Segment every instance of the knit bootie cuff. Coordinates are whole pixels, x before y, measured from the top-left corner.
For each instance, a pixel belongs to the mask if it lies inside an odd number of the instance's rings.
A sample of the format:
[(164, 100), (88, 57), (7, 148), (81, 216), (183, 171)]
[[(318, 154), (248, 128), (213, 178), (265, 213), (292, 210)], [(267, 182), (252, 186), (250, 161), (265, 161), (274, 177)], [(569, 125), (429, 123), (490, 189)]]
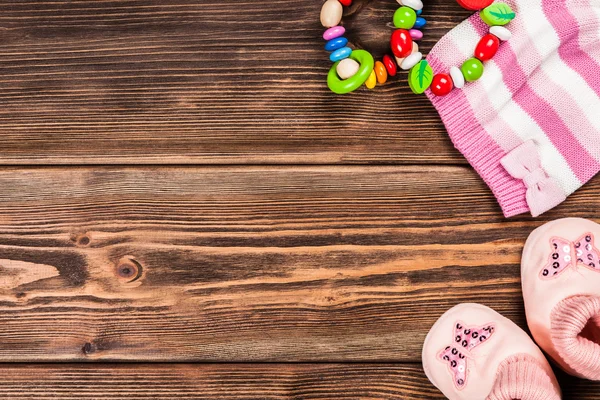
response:
[(486, 400), (511, 400), (515, 399), (526, 400), (560, 400), (560, 396), (543, 366), (538, 360), (527, 354), (518, 354), (510, 357), (500, 364), (497, 374), (495, 385), (490, 394)]
[(521, 277), (526, 315), (530, 331), (538, 345), (567, 373), (592, 380), (600, 380), (600, 252), (598, 241), (600, 237), (600, 225), (592, 221), (579, 218), (567, 218), (546, 223), (531, 233), (524, 247), (521, 264)]
[[(478, 304), (461, 304), (445, 312), (432, 327), (424, 342), (422, 360), (425, 373), (432, 383), (450, 400), (467, 400), (478, 399), (501, 400), (518, 398), (524, 400), (560, 400), (560, 390), (549, 364), (539, 349), (527, 334), (511, 321), (489, 308)], [(515, 394), (523, 397), (506, 397)]]
[(555, 348), (563, 363), (578, 376), (592, 380), (600, 380), (600, 297), (592, 296), (575, 296), (564, 300), (555, 307), (551, 315), (551, 337)]

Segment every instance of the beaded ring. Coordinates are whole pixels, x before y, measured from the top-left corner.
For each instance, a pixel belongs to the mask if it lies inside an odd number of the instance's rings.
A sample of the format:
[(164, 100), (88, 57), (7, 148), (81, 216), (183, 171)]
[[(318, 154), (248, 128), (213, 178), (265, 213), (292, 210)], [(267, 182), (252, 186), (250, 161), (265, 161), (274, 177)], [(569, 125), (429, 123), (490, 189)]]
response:
[(460, 68), (455, 66), (447, 73), (434, 74), (432, 68), (424, 58), (416, 42), (424, 37), (421, 30), (428, 22), (421, 16), (423, 7), (422, 0), (397, 0), (401, 7), (394, 12), (393, 23), (397, 29), (392, 33), (390, 44), (393, 56), (385, 55), (381, 61), (376, 61), (367, 50), (352, 50), (348, 45), (348, 39), (344, 37), (345, 29), (340, 23), (343, 15), (343, 6), (349, 7), (353, 0), (326, 0), (322, 7), (320, 17), (322, 25), (327, 29), (322, 37), (326, 40), (325, 50), (331, 52), (330, 59), (334, 64), (329, 71), (327, 80), (329, 88), (335, 93), (340, 94), (350, 93), (365, 84), (368, 89), (373, 89), (377, 83), (383, 84), (388, 80), (388, 76), (395, 76), (399, 69), (409, 70), (408, 79), (409, 86), (414, 93), (419, 94), (430, 88), (432, 93), (437, 96), (447, 95), (455, 88), (463, 88), (466, 82), (476, 81), (482, 76), (484, 69), (483, 62), (490, 60), (497, 52), (501, 42), (510, 39), (512, 33), (503, 26), (515, 18), (515, 12), (505, 3), (492, 4), (494, 0), (457, 0), (462, 7), (474, 11), (481, 10), (480, 15), (483, 21), (490, 27), (489, 32), (480, 40), (475, 49), (474, 56), (465, 61)]

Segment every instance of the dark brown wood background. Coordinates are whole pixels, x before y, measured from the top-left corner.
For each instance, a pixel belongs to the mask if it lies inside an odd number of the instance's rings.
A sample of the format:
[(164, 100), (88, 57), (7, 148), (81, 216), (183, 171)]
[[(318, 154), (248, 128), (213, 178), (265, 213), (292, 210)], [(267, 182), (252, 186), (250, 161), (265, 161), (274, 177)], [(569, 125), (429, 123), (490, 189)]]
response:
[[(426, 379), (420, 367), (421, 344), (431, 324), (448, 308), (465, 300), (487, 304), (526, 328), (519, 282), (519, 256), (528, 233), (545, 221), (569, 215), (599, 219), (600, 178), (594, 180), (559, 207), (536, 221), (526, 217), (505, 220), (488, 189), (452, 146), (435, 111), (424, 97), (410, 94), (403, 75), (374, 90), (339, 97), (328, 92), (324, 78), (329, 67), (318, 20), (321, 1), (178, 0), (0, 1), (0, 398), (13, 399), (245, 398), (250, 399), (436, 399), (442, 396)], [(383, 55), (397, 2), (390, 0), (357, 1), (345, 19), (353, 44)], [(422, 48), (428, 50), (441, 36), (469, 14), (451, 0), (431, 0), (424, 15), (430, 20)], [(599, 385), (559, 375), (567, 399), (600, 399)]]

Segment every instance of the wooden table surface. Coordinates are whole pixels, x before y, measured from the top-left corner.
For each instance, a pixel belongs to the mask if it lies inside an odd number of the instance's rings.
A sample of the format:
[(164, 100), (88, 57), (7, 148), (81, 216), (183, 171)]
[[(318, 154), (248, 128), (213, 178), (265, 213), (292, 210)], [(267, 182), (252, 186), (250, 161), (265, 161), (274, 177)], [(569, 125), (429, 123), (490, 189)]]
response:
[[(524, 216), (506, 221), (490, 192), (451, 144), (434, 109), (423, 96), (410, 95), (404, 75), (373, 91), (337, 97), (326, 89), (325, 76), (330, 64), (324, 51), (318, 15), (322, 1), (260, 0), (5, 0), (0, 7), (0, 399), (359, 399), (443, 399), (425, 377), (420, 366), (421, 344), (429, 328), (441, 313), (459, 302), (478, 302), (491, 306), (526, 329), (519, 277), (520, 251), (529, 232), (546, 221), (569, 215), (600, 219), (600, 178), (592, 181), (562, 205), (536, 221)], [(381, 56), (386, 48), (395, 0), (356, 1), (345, 20), (351, 42)], [(425, 15), (430, 21), (421, 47), (427, 52), (443, 34), (469, 15), (452, 0), (430, 0)], [(567, 399), (600, 399), (600, 385), (559, 375)]]

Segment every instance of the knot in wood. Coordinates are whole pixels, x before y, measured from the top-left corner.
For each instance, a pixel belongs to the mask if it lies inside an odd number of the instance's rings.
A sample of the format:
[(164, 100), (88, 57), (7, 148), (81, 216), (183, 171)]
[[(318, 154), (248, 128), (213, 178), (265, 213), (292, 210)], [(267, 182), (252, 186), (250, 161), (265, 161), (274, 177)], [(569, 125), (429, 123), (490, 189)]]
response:
[(94, 353), (96, 350), (96, 348), (92, 343), (86, 342), (83, 347), (82, 350), (83, 353), (87, 355)]
[(143, 269), (141, 264), (132, 257), (123, 257), (117, 262), (116, 267), (116, 275), (127, 282), (133, 282), (140, 278), (142, 274)]

